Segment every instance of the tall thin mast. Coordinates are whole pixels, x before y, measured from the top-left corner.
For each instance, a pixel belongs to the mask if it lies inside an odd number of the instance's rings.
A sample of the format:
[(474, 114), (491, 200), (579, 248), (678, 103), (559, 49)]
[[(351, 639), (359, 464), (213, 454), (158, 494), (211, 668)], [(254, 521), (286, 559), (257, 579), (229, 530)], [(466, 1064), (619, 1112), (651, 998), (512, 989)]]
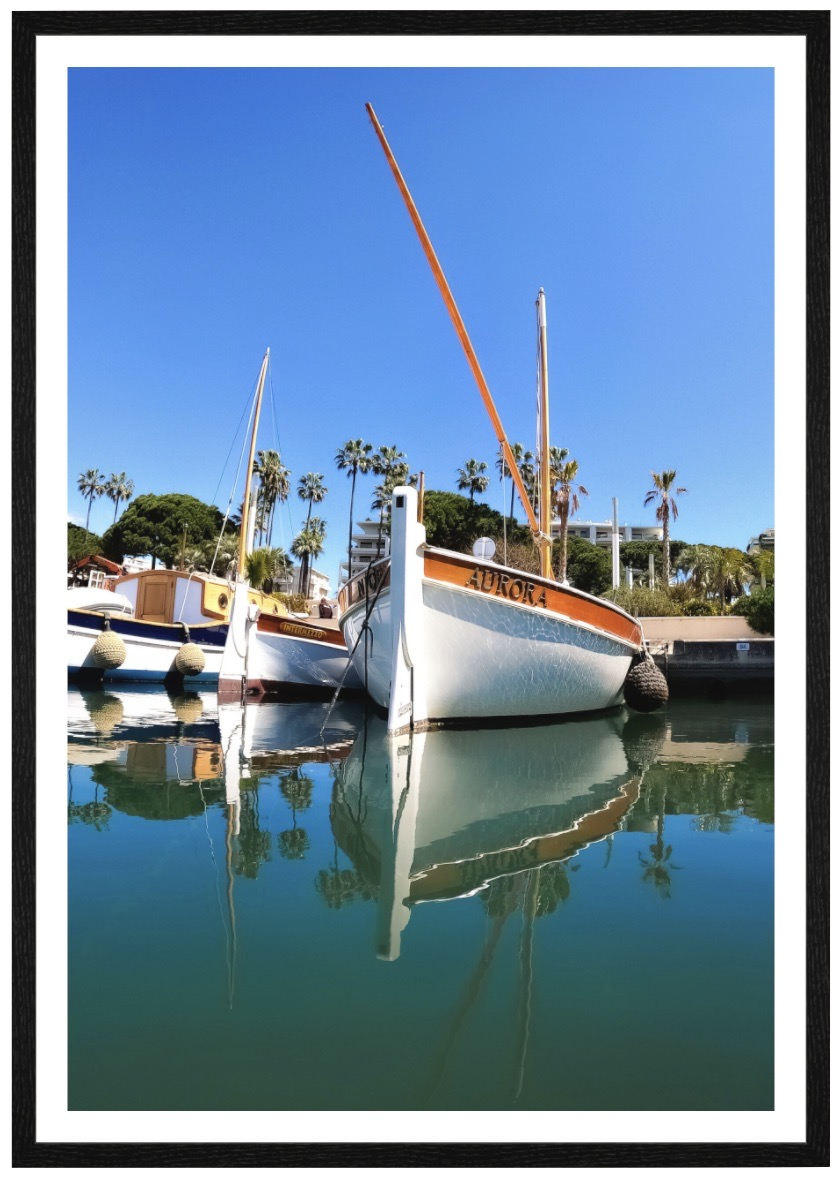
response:
[(256, 394), (253, 425), (249, 453), (245, 486), (245, 492), (240, 531), (240, 538), (238, 560), (238, 578), (245, 578), (245, 569), (247, 550), (251, 484), (262, 398), (269, 357), (271, 349), (266, 349), (259, 375)]
[(532, 531), (544, 555), (545, 539), (550, 544), (550, 537), (545, 538), (542, 534), (518, 467), (462, 319), (422, 221), (372, 106), (368, 103), (366, 109), (395, 178), (460, 341), (499, 441), (505, 459), (518, 492)]
[(544, 290), (540, 289), (537, 300), (537, 313), (539, 337), (539, 411), (540, 434), (539, 441), (540, 465), (540, 510), (538, 543), (540, 550), (541, 572), (543, 577), (552, 577), (551, 546), (551, 483), (549, 429), (548, 374), (547, 363), (546, 307)]

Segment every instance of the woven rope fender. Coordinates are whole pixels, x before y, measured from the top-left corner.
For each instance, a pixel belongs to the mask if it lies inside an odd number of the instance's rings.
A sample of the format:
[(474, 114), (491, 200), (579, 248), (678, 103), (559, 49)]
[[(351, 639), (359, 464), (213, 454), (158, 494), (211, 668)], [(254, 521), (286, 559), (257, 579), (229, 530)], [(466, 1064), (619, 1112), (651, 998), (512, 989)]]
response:
[(639, 712), (652, 712), (666, 702), (669, 697), (669, 689), (665, 677), (647, 653), (631, 667), (624, 682), (624, 700), (629, 707)]
[(124, 641), (120, 636), (111, 631), (109, 618), (106, 613), (102, 631), (92, 647), (91, 654), (94, 665), (98, 668), (105, 670), (112, 670), (122, 665), (126, 658), (127, 653)]
[(189, 630), (184, 626), (184, 641), (175, 658), (175, 668), (182, 676), (198, 675), (205, 668), (205, 655), (199, 646), (190, 641)]

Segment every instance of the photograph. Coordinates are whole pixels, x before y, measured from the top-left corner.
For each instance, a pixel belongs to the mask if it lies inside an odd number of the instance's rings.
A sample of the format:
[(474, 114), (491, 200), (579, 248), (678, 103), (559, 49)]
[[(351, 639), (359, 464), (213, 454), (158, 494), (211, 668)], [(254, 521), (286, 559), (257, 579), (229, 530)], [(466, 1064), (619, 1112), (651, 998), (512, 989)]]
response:
[(744, 26), (648, 27), (641, 14), (546, 14), (536, 37), (511, 13), (397, 19), (399, 14), (238, 14), (140, 13), (19, 14), (15, 69), (20, 153), (13, 199), (37, 224), (37, 254), (18, 219), (16, 264), (32, 290), (13, 307), (17, 371), (36, 393), (34, 411), (15, 413), (18, 470), (30, 445), (38, 493), (14, 520), (19, 540), (38, 548), (37, 617), (17, 720), (39, 857), (17, 868), (16, 976), (38, 1034), (18, 1033), (19, 1165), (420, 1165), (570, 1165), (643, 1164), (824, 1165), (827, 1112), (812, 1099), (821, 1057), (806, 966), (826, 951), (826, 925), (805, 906), (826, 883), (826, 836), (813, 830), (827, 788), (813, 786), (828, 631), (809, 606), (826, 573), (811, 540), (826, 533), (826, 326), (813, 321), (827, 278), (812, 266), (819, 172), (813, 96), (828, 104), (814, 49), (827, 53), (828, 13), (746, 14)]

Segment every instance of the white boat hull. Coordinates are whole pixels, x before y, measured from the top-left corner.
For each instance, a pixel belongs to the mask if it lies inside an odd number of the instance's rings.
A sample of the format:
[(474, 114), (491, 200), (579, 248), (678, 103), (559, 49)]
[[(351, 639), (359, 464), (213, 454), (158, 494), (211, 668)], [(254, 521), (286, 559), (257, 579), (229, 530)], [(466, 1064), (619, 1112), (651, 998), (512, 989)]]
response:
[(638, 622), (609, 603), (545, 580), (461, 555), (428, 548), (424, 543), (425, 530), (415, 519), (416, 492), (402, 487), (394, 494), (394, 524), (390, 562), (380, 562), (341, 590), (341, 624), (357, 673), (375, 702), (387, 712), (390, 732), (448, 722), (526, 719), (604, 710), (621, 703), (625, 677), (643, 644)]
[[(134, 682), (145, 683), (158, 683), (177, 675), (175, 660), (184, 641), (182, 627), (171, 626), (172, 637), (167, 637), (165, 625), (111, 617), (111, 629), (121, 637), (125, 645), (126, 658), (118, 668), (99, 669), (92, 656), (93, 647), (102, 631), (102, 616), (91, 615), (89, 621), (81, 612), (69, 611), (68, 616), (67, 645), (68, 675), (73, 678), (100, 677), (106, 683)], [(190, 641), (199, 646), (204, 655), (204, 666), (200, 674), (187, 676), (187, 683), (213, 683), (218, 680), (223, 650), (223, 627), (212, 628), (222, 639), (215, 642), (201, 641), (200, 628), (190, 627)]]
[[(606, 709), (622, 702), (622, 688), (634, 654), (624, 645), (559, 619), (542, 620), (525, 611), (512, 610), (447, 587), (424, 581), (422, 587), (425, 639), (432, 652), (445, 652), (445, 658), (429, 658), (426, 686), (429, 721), (481, 718), (547, 716)], [(360, 641), (354, 667), (374, 701), (385, 710), (390, 705), (393, 624), (390, 591), (384, 591), (369, 618), (371, 644)], [(350, 649), (355, 645), (365, 618), (362, 610), (347, 619), (345, 631)]]
[(309, 693), (313, 695), (332, 694), (339, 686), (344, 690), (360, 690), (363, 686), (349, 660), (347, 648), (340, 633), (334, 629), (287, 619), (268, 619), (267, 623), (273, 630), (262, 629), (257, 625), (250, 628), (247, 641), (246, 691), (249, 696)]

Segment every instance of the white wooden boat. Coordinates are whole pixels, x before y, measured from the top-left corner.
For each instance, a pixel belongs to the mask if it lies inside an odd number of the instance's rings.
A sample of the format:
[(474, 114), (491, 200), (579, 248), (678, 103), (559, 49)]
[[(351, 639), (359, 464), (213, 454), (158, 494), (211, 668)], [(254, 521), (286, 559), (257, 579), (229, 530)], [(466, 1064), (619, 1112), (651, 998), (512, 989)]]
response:
[(388, 712), (388, 727), (392, 732), (446, 722), (503, 719), (508, 721), (606, 709), (621, 704), (625, 677), (643, 642), (640, 626), (631, 616), (607, 602), (549, 580), (426, 545), (424, 527), (417, 521), (417, 491), (404, 487), (393, 493), (391, 556), (347, 584), (339, 594), (340, 619), (357, 672), (375, 703)]
[[(68, 675), (71, 679), (107, 683), (134, 682), (157, 683), (182, 680), (186, 677), (195, 682), (210, 683), (217, 681), (227, 634), (227, 600), (232, 592), (226, 582), (205, 575), (162, 569), (129, 575), (117, 580), (115, 592), (100, 592), (99, 597), (79, 600), (74, 590), (69, 591), (67, 642)], [(105, 631), (116, 641), (103, 645)]]
[(397, 487), (391, 502), (391, 556), (350, 580), (339, 593), (339, 619), (357, 672), (375, 702), (387, 712), (390, 733), (454, 721), (534, 718), (607, 709), (622, 702), (624, 681), (634, 661), (643, 655), (643, 636), (638, 621), (613, 604), (554, 581), (551, 566), (551, 505), (545, 299), (541, 290), (537, 302), (540, 349), (539, 422), (540, 487), (538, 520), (456, 305), (415, 206), (371, 107), (367, 108), (439, 286), (504, 453), (540, 553), (541, 577), (427, 546), (414, 489)]
[[(246, 560), (250, 547), (253, 516), (249, 475), (242, 516), (237, 579), (234, 586), (229, 629), (219, 675), (219, 697), (225, 702), (268, 696), (320, 697), (333, 695), (337, 689), (360, 690), (362, 685), (350, 665), (345, 639), (339, 629), (305, 618), (301, 619), (282, 611), (273, 610), (269, 616), (257, 601), (246, 577)], [(266, 351), (256, 393), (252, 433), (247, 470), (253, 472), (263, 390), (269, 355)]]

